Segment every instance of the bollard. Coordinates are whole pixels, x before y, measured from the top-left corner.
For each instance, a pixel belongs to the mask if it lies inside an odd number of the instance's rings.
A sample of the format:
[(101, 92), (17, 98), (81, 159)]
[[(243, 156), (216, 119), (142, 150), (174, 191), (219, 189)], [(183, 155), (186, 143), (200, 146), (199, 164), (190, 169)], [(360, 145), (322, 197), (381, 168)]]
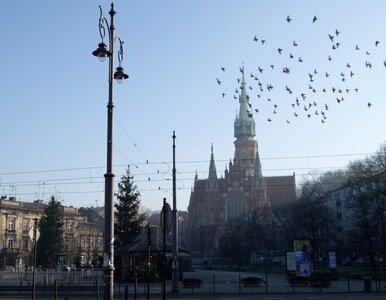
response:
[(347, 273), (347, 284), (348, 292), (350, 292), (350, 282), (349, 273)]
[(58, 292), (57, 288), (58, 288), (57, 284), (57, 280), (54, 280), (54, 299), (57, 300)]
[(137, 300), (137, 278), (135, 278), (134, 285), (134, 300)]
[(128, 287), (129, 286), (125, 285), (125, 300), (128, 300)]
[(239, 294), (241, 294), (241, 274), (239, 274), (238, 278), (239, 276)]
[(100, 280), (96, 279), (96, 286), (97, 300), (99, 300), (99, 281)]

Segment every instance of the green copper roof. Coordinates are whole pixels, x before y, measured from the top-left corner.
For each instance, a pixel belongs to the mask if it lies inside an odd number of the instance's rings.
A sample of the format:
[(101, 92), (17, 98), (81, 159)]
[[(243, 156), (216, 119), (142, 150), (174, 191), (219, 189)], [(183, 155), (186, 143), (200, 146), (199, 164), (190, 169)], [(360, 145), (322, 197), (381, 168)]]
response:
[(240, 138), (253, 138), (256, 134), (255, 127), (255, 123), (253, 117), (252, 112), (249, 107), (248, 97), (246, 91), (246, 86), (245, 79), (243, 73), (242, 80), (242, 84), (241, 82), (239, 101), (240, 105), (239, 114), (235, 121), (234, 126), (234, 136), (239, 139)]

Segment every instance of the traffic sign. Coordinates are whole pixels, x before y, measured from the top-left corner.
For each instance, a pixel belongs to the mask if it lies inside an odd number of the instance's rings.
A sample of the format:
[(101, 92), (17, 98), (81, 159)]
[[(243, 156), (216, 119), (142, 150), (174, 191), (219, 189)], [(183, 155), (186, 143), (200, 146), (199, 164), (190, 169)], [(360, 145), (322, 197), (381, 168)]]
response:
[[(32, 241), (34, 237), (34, 227), (31, 227), (30, 231), (29, 232), (29, 236)], [(38, 228), (36, 228), (36, 242), (40, 237), (40, 232)]]

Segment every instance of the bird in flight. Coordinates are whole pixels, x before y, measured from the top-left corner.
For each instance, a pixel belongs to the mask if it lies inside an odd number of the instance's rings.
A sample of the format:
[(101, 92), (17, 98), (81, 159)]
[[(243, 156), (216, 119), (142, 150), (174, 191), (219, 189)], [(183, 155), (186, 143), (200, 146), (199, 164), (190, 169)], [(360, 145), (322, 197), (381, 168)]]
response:
[(278, 49), (279, 54), (281, 54), (281, 53), (283, 49), (279, 48)]
[(220, 85), (221, 85), (221, 81), (217, 78), (216, 79), (217, 83)]
[(295, 47), (299, 45), (294, 41), (293, 40), (293, 46)]
[(338, 36), (340, 32), (336, 29), (335, 32), (336, 36)]
[(290, 73), (290, 69), (286, 67), (283, 68), (283, 73), (289, 74)]
[(316, 16), (314, 16), (313, 19), (313, 23), (314, 23), (318, 20)]
[(290, 23), (292, 19), (291, 19), (289, 15), (288, 15), (286, 19), (287, 22)]
[(370, 108), (371, 108), (372, 104), (373, 103), (368, 102), (367, 106)]
[(254, 39), (254, 41), (257, 42), (258, 40), (257, 36), (255, 34)]
[(375, 42), (375, 46), (378, 46), (380, 42), (378, 40)]
[(221, 69), (224, 73), (225, 71), (225, 67), (221, 67)]

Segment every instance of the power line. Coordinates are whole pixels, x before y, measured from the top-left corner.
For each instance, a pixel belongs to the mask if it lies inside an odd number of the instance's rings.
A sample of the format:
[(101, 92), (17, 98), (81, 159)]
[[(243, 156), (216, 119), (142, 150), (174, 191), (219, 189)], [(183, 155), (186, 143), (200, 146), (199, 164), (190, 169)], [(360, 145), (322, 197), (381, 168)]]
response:
[[(0, 173), (0, 176), (9, 175), (29, 174), (38, 173), (45, 173), (58, 172), (73, 171), (95, 169), (102, 169), (106, 167), (105, 165), (103, 166), (94, 166), (82, 167), (66, 168), (56, 169), (34, 170), (24, 171), (4, 172)], [(344, 154), (332, 154), (320, 155), (298, 156), (291, 156), (273, 157), (259, 158), (262, 160), (274, 160), (295, 159), (302, 159), (319, 158), (340, 157), (359, 156), (372, 155), (376, 153), (346, 153)], [(209, 160), (198, 160), (194, 161), (177, 161), (176, 163), (177, 165), (184, 164), (188, 164), (209, 163)], [(166, 165), (172, 164), (171, 162), (153, 162), (150, 164), (155, 165), (161, 164)], [(150, 163), (132, 163), (129, 165), (137, 166), (145, 165)], [(229, 162), (229, 159), (216, 160), (216, 162)], [(116, 165), (113, 167), (127, 167), (128, 165)]]

